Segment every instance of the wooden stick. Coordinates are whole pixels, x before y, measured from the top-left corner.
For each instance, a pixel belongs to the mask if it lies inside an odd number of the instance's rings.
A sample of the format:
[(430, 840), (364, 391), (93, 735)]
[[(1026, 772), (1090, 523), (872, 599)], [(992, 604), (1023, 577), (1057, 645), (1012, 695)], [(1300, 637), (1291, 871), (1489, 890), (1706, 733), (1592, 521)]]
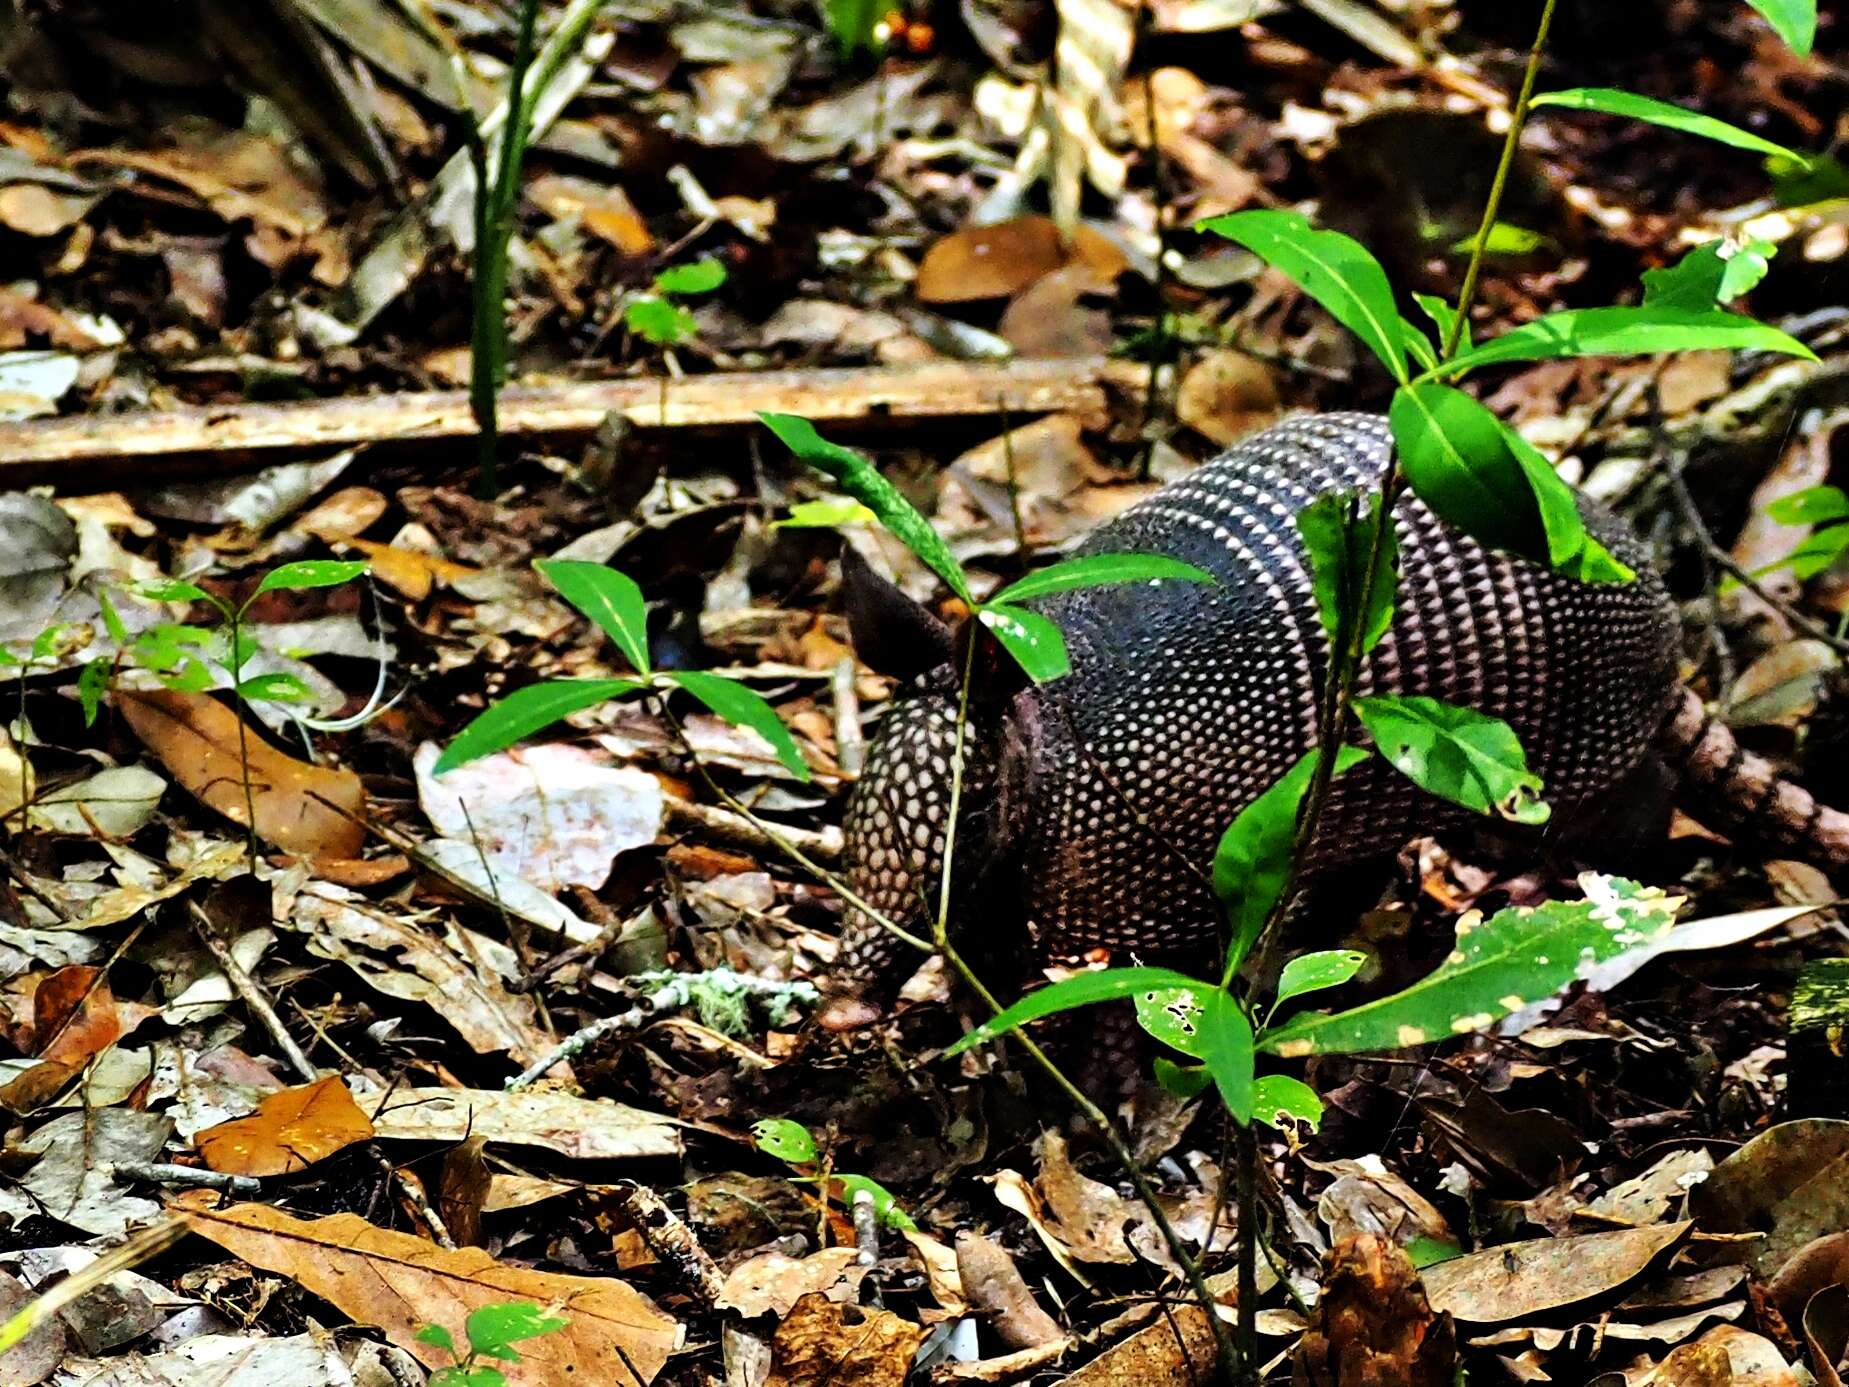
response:
[[(1135, 364), (1094, 357), (997, 363), (936, 362), (917, 366), (714, 373), (664, 382), (656, 377), (509, 388), (501, 399), (501, 429), (512, 436), (587, 436), (614, 412), (641, 429), (751, 425), (761, 409), (794, 413), (819, 421), (916, 419), (1073, 412), (1104, 422), (1107, 381), (1134, 384)], [(0, 491), (49, 484), (66, 493), (83, 493), (133, 480), (145, 483), (186, 471), (224, 474), (370, 444), (468, 439), (476, 433), (465, 391), (387, 394), (295, 403), (235, 404), (164, 411), (70, 416), (0, 424)]]

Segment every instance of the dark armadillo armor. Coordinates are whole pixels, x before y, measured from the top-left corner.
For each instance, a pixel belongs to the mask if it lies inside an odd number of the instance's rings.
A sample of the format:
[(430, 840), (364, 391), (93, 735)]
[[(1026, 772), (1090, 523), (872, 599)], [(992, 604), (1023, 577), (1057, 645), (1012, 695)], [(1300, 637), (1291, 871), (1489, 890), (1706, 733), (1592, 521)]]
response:
[[(1079, 553), (1136, 551), (1171, 555), (1211, 572), (1217, 586), (1168, 581), (1082, 590), (1033, 603), (1065, 632), (1073, 668), (1067, 678), (1019, 693), (995, 714), (999, 727), (971, 718), (965, 801), (984, 821), (963, 814), (956, 875), (1001, 856), (1013, 865), (999, 888), (978, 869), (954, 911), (965, 928), (1028, 927), (1045, 953), (1058, 958), (1101, 946), (1124, 958), (1182, 958), (1212, 943), (1220, 926), (1204, 874), (1225, 825), (1315, 743), (1327, 647), (1294, 515), (1320, 493), (1379, 484), (1391, 441), (1384, 419), (1343, 412), (1294, 419), (1261, 433), (1137, 504), (1090, 536)], [(1499, 716), (1515, 728), (1557, 814), (1596, 797), (1638, 765), (1681, 695), (1674, 668), (1676, 613), (1641, 547), (1620, 522), (1588, 506), (1587, 527), (1640, 576), (1630, 585), (1588, 585), (1473, 543), (1408, 495), (1396, 509), (1402, 573), (1394, 623), (1363, 671), (1360, 691), (1427, 695)], [(850, 804), (846, 824), (847, 881), (868, 904), (915, 929), (936, 910), (955, 721), (954, 689), (940, 670), (935, 685), (894, 707)], [(1375, 756), (1339, 780), (1312, 851), (1312, 865), (1389, 850), (1443, 823), (1453, 812)], [(838, 974), (844, 986), (877, 1005), (904, 979), (906, 950), (852, 908)]]

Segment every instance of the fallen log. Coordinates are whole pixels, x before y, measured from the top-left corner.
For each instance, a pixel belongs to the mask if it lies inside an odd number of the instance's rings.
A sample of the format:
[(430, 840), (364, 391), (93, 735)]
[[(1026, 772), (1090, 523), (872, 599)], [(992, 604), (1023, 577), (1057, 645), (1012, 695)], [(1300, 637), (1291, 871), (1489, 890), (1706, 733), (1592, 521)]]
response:
[[(765, 409), (793, 413), (819, 421), (860, 422), (1035, 415), (1069, 411), (1101, 424), (1106, 416), (1106, 383), (1140, 390), (1148, 368), (1125, 361), (1082, 358), (991, 363), (939, 362), (902, 368), (880, 367), (720, 373), (671, 379), (641, 378), (508, 388), (501, 397), (500, 429), (513, 437), (570, 439), (590, 435), (611, 413), (621, 415), (639, 430), (744, 426)], [(77, 415), (0, 424), (0, 491), (46, 484), (69, 494), (190, 475), (237, 473), (359, 446), (472, 440), (477, 432), (465, 392), (444, 391), (388, 394), (301, 402), (222, 405), (147, 412)]]

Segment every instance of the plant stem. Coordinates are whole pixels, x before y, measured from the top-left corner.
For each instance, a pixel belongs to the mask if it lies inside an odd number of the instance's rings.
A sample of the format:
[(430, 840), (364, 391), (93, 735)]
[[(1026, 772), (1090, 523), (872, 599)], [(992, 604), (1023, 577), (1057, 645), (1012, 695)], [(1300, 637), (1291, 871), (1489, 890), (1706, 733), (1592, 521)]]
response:
[(243, 694), (241, 640), (243, 608), (228, 609), (230, 646), (228, 654), (237, 723), (240, 776), (247, 812), (247, 853), (252, 874), (256, 874), (258, 853), (255, 826), (254, 793), (251, 777), (246, 718), (247, 708)]
[(471, 369), (471, 406), (479, 431), (479, 486), (485, 499), (495, 493), (498, 446), (498, 392), (506, 377), (506, 341), (505, 300), (508, 277), (507, 261), (531, 112), (525, 91), (527, 73), (533, 61), (538, 0), (521, 0), (514, 59), (508, 74), (507, 112), (493, 185), (488, 187), (486, 150), (478, 138), (471, 150), (476, 165), (474, 311)]
[[(1256, 1336), (1240, 1345), (1219, 1314), (1216, 1300), (1200, 1268), (1161, 1207), (1156, 1192), (1141, 1169), (1127, 1140), (1100, 1106), (1083, 1092), (1039, 1045), (1018, 1028), (1009, 1034), (1101, 1135), (1136, 1190), (1209, 1322), (1223, 1377), (1239, 1387), (1256, 1386), (1255, 1357), (1249, 1350)], [(951, 943), (948, 928), (952, 889), (952, 869), (965, 762), (968, 708), (976, 644), (972, 638), (966, 653), (960, 686), (951, 763), (951, 780), (937, 914), (933, 921), (933, 946), (967, 987), (997, 1016), (1005, 1009)], [(1241, 1320), (1255, 1311), (1255, 1290), (1239, 1306)]]
[(1442, 355), (1447, 360), (1455, 356), (1461, 345), (1482, 268), (1525, 122), (1556, 6), (1558, 0), (1545, 0), (1499, 160), (1459, 297), (1456, 314), (1446, 335)]

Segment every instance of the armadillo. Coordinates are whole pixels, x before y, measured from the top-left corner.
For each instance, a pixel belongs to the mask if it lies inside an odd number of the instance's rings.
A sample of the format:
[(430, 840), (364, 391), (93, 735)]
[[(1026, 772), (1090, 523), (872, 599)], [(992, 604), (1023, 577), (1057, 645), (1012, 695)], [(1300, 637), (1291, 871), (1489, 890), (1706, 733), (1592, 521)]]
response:
[[(1108, 951), (1115, 959), (1185, 963), (1211, 949), (1223, 925), (1205, 871), (1225, 826), (1316, 742), (1327, 649), (1295, 514), (1330, 489), (1377, 488), (1392, 445), (1385, 420), (1356, 412), (1296, 417), (1258, 434), (1134, 505), (1087, 537), (1078, 553), (1144, 552), (1172, 556), (1211, 573), (1214, 584), (1167, 580), (1064, 592), (1030, 604), (1060, 626), (1070, 651), (1071, 673), (1040, 687), (1021, 681), (976, 695), (968, 713), (955, 868), (958, 916), (1029, 932), (1036, 951), (1053, 959)], [(1500, 717), (1515, 729), (1558, 820), (1612, 792), (1654, 750), (1763, 837), (1830, 866), (1849, 865), (1849, 816), (1827, 808), (1740, 746), (1677, 679), (1678, 614), (1645, 549), (1617, 518), (1582, 501), (1587, 529), (1639, 575), (1631, 584), (1588, 584), (1473, 542), (1407, 494), (1395, 508), (1401, 568), (1396, 617), (1360, 672), (1356, 691), (1427, 695)], [(917, 930), (935, 913), (950, 806), (959, 673), (951, 632), (915, 606), (878, 630), (856, 617), (855, 639), (892, 645), (894, 624), (924, 672), (888, 713), (850, 800), (845, 822), (846, 881), (857, 898), (895, 923)], [(1459, 814), (1375, 757), (1338, 778), (1307, 858), (1310, 871), (1394, 850)], [(825, 1024), (845, 1028), (876, 1017), (908, 973), (907, 948), (859, 907), (850, 907)]]

